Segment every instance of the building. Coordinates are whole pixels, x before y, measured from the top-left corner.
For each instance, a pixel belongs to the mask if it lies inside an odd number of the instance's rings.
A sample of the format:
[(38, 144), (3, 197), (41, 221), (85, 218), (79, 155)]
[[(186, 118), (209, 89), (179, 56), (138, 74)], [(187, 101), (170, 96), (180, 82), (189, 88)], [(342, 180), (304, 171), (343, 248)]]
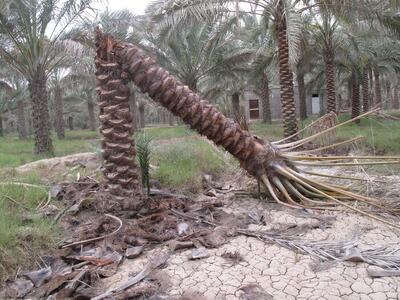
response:
[[(248, 90), (244, 92), (244, 99), (242, 99), (241, 104), (245, 109), (247, 118), (256, 120), (257, 119), (262, 119), (262, 102), (260, 96), (252, 91)], [(307, 115), (319, 115), (322, 113), (321, 108), (323, 103), (323, 89), (321, 94), (316, 93), (306, 95)], [(280, 92), (280, 87), (270, 87), (270, 101), (271, 113), (272, 119), (281, 119), (282, 117), (281, 113)], [(299, 115), (299, 102), (298, 89), (296, 85), (294, 88), (295, 95), (295, 99), (297, 115)]]

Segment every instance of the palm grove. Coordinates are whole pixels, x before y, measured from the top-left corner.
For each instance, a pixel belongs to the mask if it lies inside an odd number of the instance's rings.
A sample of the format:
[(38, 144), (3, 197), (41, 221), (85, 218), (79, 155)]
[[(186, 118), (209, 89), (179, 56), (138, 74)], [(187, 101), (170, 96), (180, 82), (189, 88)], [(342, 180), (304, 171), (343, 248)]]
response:
[[(121, 41), (134, 43), (191, 89), (214, 104), (224, 113), (233, 117), (240, 109), (239, 101), (245, 89), (255, 90), (262, 102), (262, 122), (271, 122), (269, 85), (279, 84), (284, 135), (295, 141), (298, 128), (297, 109), (301, 120), (307, 118), (306, 95), (312, 90), (324, 91), (325, 112), (338, 112), (350, 110), (353, 118), (377, 105), (392, 109), (399, 109), (398, 84), (400, 65), (400, 50), (398, 38), (400, 32), (399, 1), (316, 1), (275, 0), (251, 1), (194, 0), (190, 1), (153, 1), (144, 15), (135, 15), (128, 11), (97, 11), (93, 1), (4, 0), (1, 5), (0, 24), (0, 135), (16, 129), (20, 138), (26, 138), (30, 132), (34, 139), (34, 153), (39, 154), (53, 154), (53, 147), (51, 129), (55, 130), (59, 139), (63, 139), (66, 124), (73, 130), (75, 122), (80, 127), (96, 130), (96, 103), (94, 57), (94, 28), (98, 26)], [(158, 118), (173, 124), (175, 119), (163, 109), (149, 105), (148, 98), (129, 83), (133, 127), (144, 126), (145, 118)], [(295, 88), (299, 89), (299, 104), (297, 108), (294, 100)]]

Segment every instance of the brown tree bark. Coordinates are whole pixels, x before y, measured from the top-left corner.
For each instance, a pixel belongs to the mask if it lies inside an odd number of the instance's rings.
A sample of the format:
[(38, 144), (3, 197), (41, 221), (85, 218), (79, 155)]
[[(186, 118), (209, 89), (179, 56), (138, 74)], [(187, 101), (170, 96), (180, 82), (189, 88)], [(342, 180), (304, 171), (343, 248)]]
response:
[(88, 99), (87, 105), (88, 105), (89, 124), (89, 127), (91, 131), (96, 131), (96, 125), (95, 108), (95, 104), (92, 99)]
[(18, 134), (20, 139), (26, 139), (27, 137), (27, 132), (25, 114), (25, 104), (23, 100), (19, 100), (16, 105), (17, 125)]
[(336, 102), (335, 79), (334, 53), (332, 47), (327, 47), (329, 48), (325, 50), (324, 56), (325, 66), (325, 81), (327, 97), (327, 113), (332, 112), (337, 113)]
[(261, 80), (260, 85), (261, 91), (262, 111), (263, 123), (267, 123), (271, 124), (272, 122), (271, 112), (270, 101), (269, 80), (267, 74), (263, 73), (261, 76)]
[(114, 42), (113, 50), (116, 56), (117, 60), (121, 65), (122, 70), (128, 72), (131, 79), (140, 90), (144, 93), (148, 93), (153, 100), (159, 103), (194, 129), (211, 140), (216, 144), (222, 146), (239, 160), (242, 166), (252, 175), (259, 176), (271, 172), (272, 164), (280, 159), (279, 151), (270, 144), (255, 137), (246, 131), (242, 130), (238, 124), (227, 118), (213, 106), (193, 92), (162, 68), (156, 64), (154, 60), (146, 55), (143, 51), (132, 45)]
[(4, 130), (3, 121), (3, 117), (0, 113), (0, 137), (3, 137), (4, 135)]
[(65, 130), (64, 111), (64, 105), (63, 100), (62, 91), (61, 87), (57, 86), (55, 88), (55, 128), (57, 135), (58, 139), (64, 139), (65, 137)]
[(138, 120), (137, 111), (137, 104), (136, 97), (135, 93), (133, 89), (130, 89), (130, 99), (129, 97), (130, 103), (130, 107), (132, 115), (132, 130), (135, 131), (137, 130), (137, 122), (138, 124), (137, 118)]
[[(352, 93), (351, 118), (354, 118), (360, 115), (360, 85), (357, 78), (356, 78), (355, 74), (352, 74), (352, 80), (351, 78), (352, 84)], [(359, 124), (360, 122), (360, 120), (356, 120), (355, 123)]]
[(100, 114), (99, 117), (101, 125), (100, 130), (102, 137), (102, 146), (104, 174), (106, 181), (106, 187), (108, 191), (122, 201), (123, 208), (134, 208), (138, 204), (135, 200), (133, 196), (139, 194), (141, 189), (139, 183), (139, 175), (135, 160), (136, 154), (133, 137), (132, 115), (130, 110), (129, 99), (130, 93), (128, 85), (127, 74), (121, 70), (113, 55), (109, 50), (110, 44), (110, 40), (97, 31), (96, 40), (96, 56), (95, 60), (96, 68), (96, 90), (98, 94), (98, 102)]
[(74, 129), (74, 120), (73, 116), (69, 116), (68, 119), (68, 126), (70, 131), (73, 131)]
[(231, 98), (232, 110), (233, 116), (239, 116), (240, 114), (240, 94), (236, 92), (232, 94)]
[(305, 120), (307, 117), (307, 113), (306, 94), (304, 77), (304, 73), (300, 71), (298, 72), (297, 73), (297, 80), (299, 96), (299, 102), (300, 118), (301, 120)]
[(139, 105), (139, 124), (141, 129), (145, 128), (145, 103), (141, 102)]
[(381, 105), (382, 99), (381, 92), (380, 75), (379, 70), (375, 69), (374, 70), (374, 78), (375, 96), (375, 105)]
[(374, 105), (374, 83), (373, 72), (372, 68), (369, 68), (368, 72), (369, 82), (370, 87), (369, 85), (370, 102), (370, 106), (373, 107)]
[(397, 87), (394, 87), (393, 94), (393, 108), (397, 110), (400, 109), (400, 101)]
[(47, 82), (45, 72), (40, 70), (37, 73), (29, 83), (29, 88), (32, 104), (32, 118), (33, 124), (35, 145), (34, 146), (34, 154), (53, 154), (54, 150), (51, 137), (50, 126), (50, 118), (48, 106), (48, 97), (46, 87)]
[[(283, 0), (279, 0), (278, 5), (278, 14), (275, 21), (275, 26), (277, 34), (278, 48), (279, 71), (280, 85), (280, 97), (284, 131), (284, 136), (287, 137), (295, 134), (298, 130), (294, 97), (293, 76), (289, 63), (289, 54), (286, 16), (285, 16)], [(295, 140), (299, 138), (295, 135), (291, 140)]]
[(368, 74), (368, 68), (364, 67), (363, 69), (362, 88), (363, 106), (363, 112), (365, 112), (369, 111), (369, 89)]

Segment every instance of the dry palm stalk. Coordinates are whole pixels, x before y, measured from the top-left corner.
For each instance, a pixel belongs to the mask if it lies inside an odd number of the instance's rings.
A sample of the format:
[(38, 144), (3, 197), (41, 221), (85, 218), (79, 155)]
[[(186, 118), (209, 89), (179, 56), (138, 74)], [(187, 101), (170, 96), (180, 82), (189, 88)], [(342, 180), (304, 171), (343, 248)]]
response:
[[(109, 48), (103, 50), (114, 54), (121, 68), (141, 91), (148, 94), (152, 99), (166, 108), (176, 116), (180, 117), (186, 124), (211, 140), (217, 145), (221, 145), (230, 153), (238, 159), (241, 165), (247, 172), (261, 181), (272, 198), (283, 205), (293, 208), (327, 208), (338, 205), (343, 206), (354, 211), (397, 228), (400, 226), (360, 209), (346, 200), (354, 200), (378, 207), (385, 205), (377, 200), (343, 190), (337, 187), (314, 179), (306, 174), (294, 163), (305, 158), (317, 162), (321, 158), (317, 156), (309, 156), (306, 151), (301, 152), (302, 155), (291, 156), (290, 150), (298, 148), (307, 143), (350, 122), (345, 122), (322, 131), (314, 135), (297, 141), (284, 143), (291, 140), (291, 136), (275, 143), (265, 141), (241, 129), (239, 125), (226, 117), (212, 105), (180, 82), (160, 66), (150, 57), (137, 47), (131, 44), (117, 42), (110, 37), (98, 33), (98, 39), (108, 40), (102, 45), (108, 45)], [(352, 159), (348, 157), (341, 157), (333, 159), (332, 163)], [(351, 121), (358, 120), (362, 117), (375, 112), (371, 111), (356, 118)], [(325, 200), (316, 202), (315, 198)]]
[(138, 178), (138, 172), (135, 160), (136, 155), (134, 142), (132, 136), (133, 132), (132, 115), (130, 110), (129, 99), (130, 94), (128, 85), (127, 74), (122, 72), (111, 51), (112, 44), (110, 44), (110, 40), (98, 33), (96, 43), (97, 53), (95, 62), (96, 66), (96, 90), (98, 94), (100, 113), (99, 117), (101, 124), (100, 131), (102, 135), (102, 149), (104, 161), (103, 167), (108, 191), (117, 196), (127, 199), (133, 199), (133, 195), (139, 192), (140, 188)]

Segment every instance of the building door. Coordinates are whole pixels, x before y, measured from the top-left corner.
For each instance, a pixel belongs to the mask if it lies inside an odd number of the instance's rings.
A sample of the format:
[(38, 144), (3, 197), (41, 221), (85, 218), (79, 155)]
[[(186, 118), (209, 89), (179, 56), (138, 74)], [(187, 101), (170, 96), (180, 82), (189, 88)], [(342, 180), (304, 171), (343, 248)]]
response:
[(318, 94), (312, 94), (312, 114), (320, 114), (320, 99)]
[(250, 119), (259, 119), (260, 114), (259, 111), (259, 100), (257, 99), (250, 99), (249, 102), (249, 111)]

